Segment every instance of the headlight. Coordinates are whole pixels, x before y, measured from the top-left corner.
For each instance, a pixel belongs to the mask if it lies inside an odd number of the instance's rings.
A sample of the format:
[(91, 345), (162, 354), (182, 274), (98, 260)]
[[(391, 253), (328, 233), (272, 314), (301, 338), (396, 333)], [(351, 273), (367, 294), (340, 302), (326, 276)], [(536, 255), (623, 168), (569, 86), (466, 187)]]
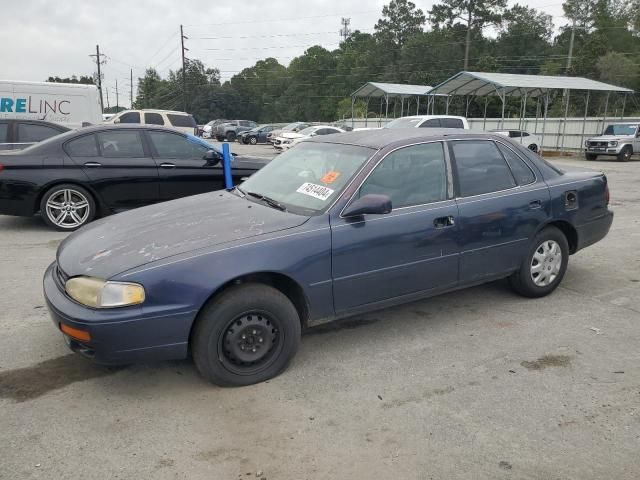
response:
[(145, 293), (144, 289), (141, 285), (133, 283), (105, 281), (97, 278), (89, 277), (75, 277), (68, 280), (65, 285), (65, 290), (67, 294), (77, 302), (92, 308), (104, 308), (134, 305), (144, 302), (145, 298)]
[(614, 147), (618, 145), (618, 141), (609, 141), (608, 145), (612, 147)]
[(290, 144), (291, 142), (291, 140), (282, 140), (282, 144)]

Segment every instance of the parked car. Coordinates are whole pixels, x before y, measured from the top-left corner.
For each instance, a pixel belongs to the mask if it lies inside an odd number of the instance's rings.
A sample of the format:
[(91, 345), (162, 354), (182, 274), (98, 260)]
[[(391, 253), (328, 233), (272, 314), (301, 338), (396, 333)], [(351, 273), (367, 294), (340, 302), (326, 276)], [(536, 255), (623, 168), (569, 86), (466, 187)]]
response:
[[(216, 192), (151, 206), (103, 219), (67, 237), (58, 249), (56, 260), (44, 273), (44, 293), (56, 330), (62, 331), (71, 349), (100, 363), (115, 364), (186, 357), (190, 353), (201, 375), (223, 386), (246, 385), (266, 380), (283, 371), (299, 347), (302, 328), (340, 317), (362, 313), (506, 277), (517, 292), (530, 298), (549, 295), (562, 282), (570, 255), (602, 239), (608, 233), (614, 215), (609, 211), (607, 177), (600, 172), (561, 172), (530, 151), (502, 136), (480, 133), (385, 129), (314, 137), (279, 156), (231, 192)], [(536, 308), (536, 304), (523, 303), (522, 308)]]
[(123, 110), (104, 123), (117, 124), (139, 124), (169, 127), (187, 134), (197, 135), (197, 125), (195, 120), (192, 115), (184, 112), (177, 111), (161, 110), (144, 109), (142, 110)]
[(54, 123), (42, 121), (30, 120), (0, 119), (0, 151), (5, 150), (20, 150), (53, 136), (69, 131), (69, 128)]
[(525, 131), (521, 130), (492, 130), (491, 132), (502, 135), (506, 136), (526, 147), (532, 151), (537, 153), (540, 151), (541, 143), (540, 138)]
[(258, 126), (255, 122), (247, 120), (233, 120), (216, 125), (215, 130), (215, 136), (218, 141), (223, 141), (232, 142), (236, 140), (237, 136), (243, 132), (254, 128)]
[(585, 156), (587, 160), (596, 160), (598, 156), (615, 156), (618, 161), (629, 161), (634, 153), (640, 152), (640, 124), (634, 123), (617, 123), (608, 125), (601, 136), (590, 138), (585, 142)]
[[(96, 85), (60, 83), (52, 82), (39, 82), (4, 80), (0, 80), (0, 110), (3, 119), (30, 120), (41, 120), (59, 124), (68, 128), (78, 128), (90, 124), (98, 124), (102, 122), (100, 98)], [(11, 48), (6, 44), (4, 48)]]
[[(16, 153), (0, 155), (0, 215), (32, 216), (39, 211), (46, 224), (55, 229), (66, 231), (74, 230), (91, 221), (97, 216), (126, 210), (149, 204), (224, 188), (224, 178), (220, 152), (203, 140), (171, 129), (138, 125), (102, 125), (63, 133)], [(264, 165), (264, 160), (236, 157), (233, 161), (233, 176), (236, 182), (248, 177)]]
[(273, 143), (274, 149), (282, 151), (288, 149), (302, 141), (318, 135), (327, 135), (339, 133), (344, 133), (343, 129), (327, 125), (317, 125), (308, 127), (298, 132), (284, 132), (279, 136), (277, 137)]
[(203, 128), (202, 138), (213, 138), (214, 136), (214, 128), (219, 124), (228, 122), (228, 120), (224, 119), (218, 119), (208, 122)]
[(409, 116), (398, 118), (386, 124), (384, 128), (446, 128), (469, 129), (468, 123), (465, 117), (444, 115), (418, 115), (414, 116)]
[(311, 123), (301, 122), (294, 122), (289, 124), (288, 124), (283, 127), (279, 129), (274, 130), (267, 135), (267, 139), (269, 143), (274, 143), (276, 138), (285, 132), (297, 132), (311, 126)]
[(254, 128), (250, 130), (243, 132), (239, 135), (238, 139), (239, 143), (255, 145), (261, 143), (267, 143), (267, 138), (268, 134), (279, 127), (275, 125), (262, 125)]

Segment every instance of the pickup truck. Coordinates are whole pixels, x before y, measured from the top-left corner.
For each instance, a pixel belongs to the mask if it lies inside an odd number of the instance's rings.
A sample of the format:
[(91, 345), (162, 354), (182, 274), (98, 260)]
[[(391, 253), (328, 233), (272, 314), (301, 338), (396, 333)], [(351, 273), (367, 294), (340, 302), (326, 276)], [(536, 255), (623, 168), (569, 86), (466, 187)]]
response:
[(219, 124), (215, 127), (215, 138), (219, 141), (224, 141), (233, 142), (241, 133), (252, 129), (258, 126), (255, 121), (243, 120), (231, 120), (227, 122)]
[(585, 145), (585, 158), (588, 160), (596, 160), (599, 155), (616, 156), (618, 161), (629, 161), (634, 153), (640, 152), (640, 124), (636, 123), (617, 123), (608, 125), (601, 136), (593, 137), (586, 140)]

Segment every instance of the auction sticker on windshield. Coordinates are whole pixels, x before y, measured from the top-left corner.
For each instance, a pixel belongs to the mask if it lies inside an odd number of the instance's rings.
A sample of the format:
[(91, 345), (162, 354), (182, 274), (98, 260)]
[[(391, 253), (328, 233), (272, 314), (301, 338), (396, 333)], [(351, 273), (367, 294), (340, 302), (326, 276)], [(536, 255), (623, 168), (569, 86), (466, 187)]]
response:
[(307, 182), (300, 186), (296, 191), (296, 192), (300, 193), (325, 201), (334, 193), (334, 190), (327, 187)]

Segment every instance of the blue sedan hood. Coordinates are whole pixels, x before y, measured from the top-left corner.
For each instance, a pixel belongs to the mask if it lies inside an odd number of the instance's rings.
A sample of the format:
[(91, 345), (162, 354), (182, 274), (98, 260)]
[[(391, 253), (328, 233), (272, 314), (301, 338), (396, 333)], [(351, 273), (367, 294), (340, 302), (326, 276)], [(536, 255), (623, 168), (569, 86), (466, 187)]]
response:
[(86, 275), (106, 279), (132, 268), (154, 261), (199, 249), (295, 227), (307, 221), (308, 217), (287, 213), (262, 205), (223, 191), (218, 191), (158, 204), (125, 212), (92, 223), (67, 237), (60, 246), (57, 253), (58, 266), (65, 274), (71, 276)]

